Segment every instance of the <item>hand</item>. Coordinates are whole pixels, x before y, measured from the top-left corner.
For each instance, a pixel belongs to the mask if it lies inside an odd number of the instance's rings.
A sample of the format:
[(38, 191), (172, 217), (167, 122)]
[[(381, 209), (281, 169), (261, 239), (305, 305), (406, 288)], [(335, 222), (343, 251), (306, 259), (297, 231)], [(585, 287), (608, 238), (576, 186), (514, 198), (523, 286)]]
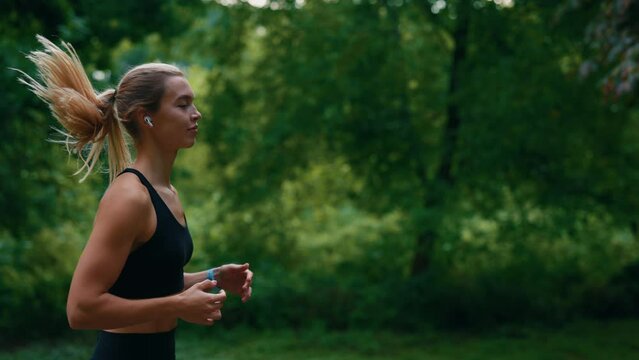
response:
[(180, 300), (180, 304), (178, 313), (178, 317), (188, 322), (203, 325), (212, 325), (214, 321), (221, 319), (221, 309), (226, 298), (226, 294), (223, 289), (216, 295), (208, 292), (215, 287), (217, 283), (216, 281), (205, 280), (195, 284), (185, 291), (178, 295)]
[(249, 263), (242, 264), (244, 265), (232, 264), (221, 265), (217, 270), (216, 277), (218, 281), (219, 287), (232, 293), (241, 296), (242, 302), (248, 301), (252, 293), (252, 286), (253, 272), (249, 270)]

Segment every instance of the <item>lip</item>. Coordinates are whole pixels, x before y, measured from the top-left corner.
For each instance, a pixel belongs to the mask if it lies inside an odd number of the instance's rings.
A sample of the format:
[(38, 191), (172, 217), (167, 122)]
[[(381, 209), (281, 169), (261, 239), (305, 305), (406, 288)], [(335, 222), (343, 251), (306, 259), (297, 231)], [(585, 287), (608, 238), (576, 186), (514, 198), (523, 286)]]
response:
[(194, 125), (196, 126), (193, 126), (187, 129), (187, 130), (192, 131), (196, 131), (196, 133), (198, 129), (198, 125)]

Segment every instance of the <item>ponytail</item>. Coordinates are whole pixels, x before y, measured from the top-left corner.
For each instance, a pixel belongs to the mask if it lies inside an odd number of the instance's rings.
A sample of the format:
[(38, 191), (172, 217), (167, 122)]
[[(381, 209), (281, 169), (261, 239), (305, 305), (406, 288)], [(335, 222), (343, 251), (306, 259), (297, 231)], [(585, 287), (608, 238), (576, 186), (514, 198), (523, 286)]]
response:
[(102, 150), (106, 145), (108, 156), (108, 169), (111, 182), (131, 161), (130, 153), (118, 118), (116, 106), (117, 91), (113, 89), (97, 94), (90, 82), (76, 52), (70, 44), (62, 42), (63, 50), (44, 37), (37, 35), (37, 39), (44, 47), (44, 51), (33, 51), (26, 57), (36, 65), (41, 83), (18, 69), (22, 76), (19, 81), (27, 86), (32, 92), (49, 105), (54, 116), (65, 130), (56, 130), (64, 136), (64, 140), (56, 141), (65, 145), (68, 152), (77, 154), (82, 164), (75, 174), (85, 172), (80, 181), (84, 181), (99, 161)]

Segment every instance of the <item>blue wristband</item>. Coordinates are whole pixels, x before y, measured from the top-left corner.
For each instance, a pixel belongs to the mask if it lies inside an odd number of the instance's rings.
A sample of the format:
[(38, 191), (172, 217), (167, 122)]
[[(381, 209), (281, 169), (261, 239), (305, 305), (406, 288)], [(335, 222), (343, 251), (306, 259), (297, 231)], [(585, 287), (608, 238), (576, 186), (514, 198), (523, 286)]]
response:
[[(212, 268), (207, 271), (207, 279), (211, 281), (215, 281), (215, 277), (214, 268)], [(216, 286), (211, 290), (214, 292), (219, 292), (220, 290), (221, 289), (217, 286)]]

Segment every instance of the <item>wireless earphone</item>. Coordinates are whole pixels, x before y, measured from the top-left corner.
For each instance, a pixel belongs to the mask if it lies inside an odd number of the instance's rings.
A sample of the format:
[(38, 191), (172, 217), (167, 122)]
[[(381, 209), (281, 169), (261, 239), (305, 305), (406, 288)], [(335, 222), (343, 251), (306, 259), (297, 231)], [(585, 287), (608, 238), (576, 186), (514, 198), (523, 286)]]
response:
[(145, 117), (144, 115), (144, 120), (148, 125), (149, 127), (153, 127), (153, 123), (151, 117), (147, 115)]

